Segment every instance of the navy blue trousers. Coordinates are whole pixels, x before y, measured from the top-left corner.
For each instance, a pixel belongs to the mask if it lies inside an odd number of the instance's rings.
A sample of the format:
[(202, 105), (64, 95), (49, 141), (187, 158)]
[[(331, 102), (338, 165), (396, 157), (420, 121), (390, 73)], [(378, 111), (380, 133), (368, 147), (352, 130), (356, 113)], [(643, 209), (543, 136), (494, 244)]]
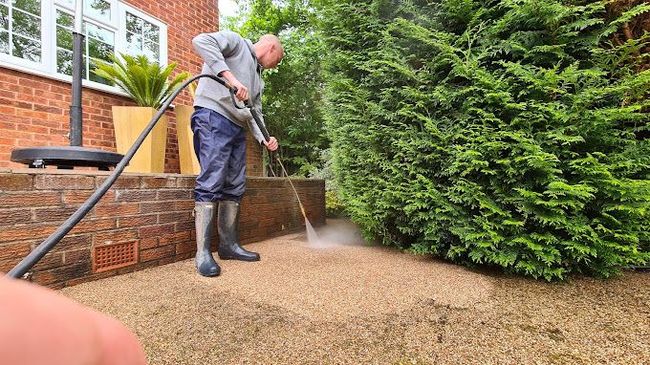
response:
[(193, 132), (194, 148), (202, 171), (197, 177), (194, 193), (196, 202), (213, 202), (221, 200), (230, 200), (239, 202), (245, 190), (246, 144), (245, 129), (231, 121), (222, 115), (210, 109), (196, 107), (191, 119), (191, 127)]

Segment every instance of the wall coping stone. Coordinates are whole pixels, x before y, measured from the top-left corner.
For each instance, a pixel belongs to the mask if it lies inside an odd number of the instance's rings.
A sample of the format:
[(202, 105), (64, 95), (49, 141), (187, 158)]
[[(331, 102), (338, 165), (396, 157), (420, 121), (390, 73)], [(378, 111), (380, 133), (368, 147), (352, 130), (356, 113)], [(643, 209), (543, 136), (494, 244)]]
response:
[[(16, 169), (12, 168), (0, 168), (0, 173), (5, 173), (37, 175), (47, 174), (56, 175), (87, 176), (96, 176), (100, 177), (109, 176), (113, 171), (85, 170), (61, 170), (57, 169), (21, 168)], [(146, 177), (169, 178), (190, 178), (195, 179), (196, 175), (173, 173), (137, 173), (125, 172), (120, 175), (120, 177)], [(284, 177), (270, 177), (248, 176), (246, 178), (250, 180), (268, 181), (272, 182), (287, 179)], [(325, 180), (321, 179), (296, 177), (290, 177), (292, 182), (319, 182)]]

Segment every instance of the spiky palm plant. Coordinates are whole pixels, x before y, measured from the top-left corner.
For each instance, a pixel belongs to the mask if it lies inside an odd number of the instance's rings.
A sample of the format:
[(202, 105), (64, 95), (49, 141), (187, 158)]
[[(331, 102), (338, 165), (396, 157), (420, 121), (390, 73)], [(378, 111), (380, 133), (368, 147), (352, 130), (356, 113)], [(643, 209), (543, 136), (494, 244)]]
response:
[(111, 56), (112, 63), (99, 63), (95, 71), (97, 75), (110, 81), (118, 86), (122, 89), (140, 106), (153, 107), (158, 109), (161, 105), (170, 95), (179, 84), (189, 77), (189, 72), (183, 72), (170, 79), (171, 74), (178, 64), (171, 63), (165, 67), (151, 61), (145, 55), (133, 56), (122, 54), (119, 57), (115, 55)]

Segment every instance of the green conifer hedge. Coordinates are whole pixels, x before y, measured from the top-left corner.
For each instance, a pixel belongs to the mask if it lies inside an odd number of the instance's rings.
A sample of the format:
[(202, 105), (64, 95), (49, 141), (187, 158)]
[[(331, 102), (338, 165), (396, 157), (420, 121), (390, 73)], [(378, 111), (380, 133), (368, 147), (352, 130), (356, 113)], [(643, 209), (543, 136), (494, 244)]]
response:
[(367, 237), (422, 253), (432, 253), (461, 263), (497, 265), (508, 271), (553, 281), (575, 272), (608, 277), (627, 265), (641, 265), (650, 259), (650, 143), (648, 139), (650, 70), (644, 70), (650, 34), (615, 44), (610, 39), (628, 20), (650, 14), (650, 4), (642, 2), (611, 19), (607, 17), (606, 2), (538, 0), (411, 0), (325, 0), (322, 5), (323, 29), (328, 47), (326, 121), (331, 140), (337, 181), (350, 216), (360, 225)]

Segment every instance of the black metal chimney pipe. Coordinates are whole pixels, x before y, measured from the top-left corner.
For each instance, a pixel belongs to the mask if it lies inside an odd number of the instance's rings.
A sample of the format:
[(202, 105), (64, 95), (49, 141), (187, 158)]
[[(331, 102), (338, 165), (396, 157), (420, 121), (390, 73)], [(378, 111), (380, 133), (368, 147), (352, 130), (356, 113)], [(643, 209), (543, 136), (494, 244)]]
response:
[(84, 62), (83, 61), (83, 48), (84, 44), (83, 25), (83, 0), (77, 0), (76, 4), (75, 21), (75, 27), (73, 33), (73, 57), (72, 88), (72, 99), (70, 109), (70, 146), (82, 146), (83, 142), (82, 133), (82, 83)]

